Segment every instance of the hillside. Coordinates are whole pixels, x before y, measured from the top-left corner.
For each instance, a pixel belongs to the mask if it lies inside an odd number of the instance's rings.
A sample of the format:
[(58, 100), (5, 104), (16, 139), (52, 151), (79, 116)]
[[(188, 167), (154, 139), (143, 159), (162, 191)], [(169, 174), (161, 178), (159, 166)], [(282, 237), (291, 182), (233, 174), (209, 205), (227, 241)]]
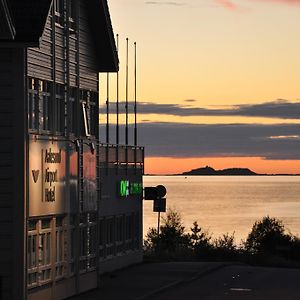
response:
[(184, 172), (181, 174), (179, 175), (195, 175), (214, 176), (218, 175), (227, 176), (245, 176), (260, 175), (256, 173), (247, 168), (231, 168), (220, 170), (216, 170), (211, 167), (207, 166), (206, 167), (194, 169), (190, 171), (186, 172)]

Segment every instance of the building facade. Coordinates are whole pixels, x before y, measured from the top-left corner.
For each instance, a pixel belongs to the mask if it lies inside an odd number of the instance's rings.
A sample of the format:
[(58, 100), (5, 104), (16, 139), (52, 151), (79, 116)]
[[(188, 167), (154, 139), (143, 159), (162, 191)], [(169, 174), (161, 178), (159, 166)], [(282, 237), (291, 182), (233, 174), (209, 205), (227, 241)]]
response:
[(144, 158), (144, 148), (135, 146), (104, 144), (99, 136), (99, 72), (118, 72), (118, 58), (106, 0), (0, 0), (0, 286), (2, 299), (63, 299), (96, 287), (101, 273), (142, 261), (142, 181)]

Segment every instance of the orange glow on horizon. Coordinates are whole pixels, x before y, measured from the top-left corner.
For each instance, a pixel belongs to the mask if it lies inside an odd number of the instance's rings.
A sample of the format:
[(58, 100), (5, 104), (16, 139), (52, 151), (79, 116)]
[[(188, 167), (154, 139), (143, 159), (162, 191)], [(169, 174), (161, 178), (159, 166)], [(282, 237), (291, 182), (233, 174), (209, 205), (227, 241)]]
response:
[(262, 174), (300, 174), (300, 160), (266, 160), (260, 157), (210, 157), (188, 158), (155, 157), (145, 158), (145, 174), (155, 174), (160, 175), (177, 174), (197, 168), (208, 166), (213, 167), (214, 169), (237, 168), (248, 168), (257, 173)]

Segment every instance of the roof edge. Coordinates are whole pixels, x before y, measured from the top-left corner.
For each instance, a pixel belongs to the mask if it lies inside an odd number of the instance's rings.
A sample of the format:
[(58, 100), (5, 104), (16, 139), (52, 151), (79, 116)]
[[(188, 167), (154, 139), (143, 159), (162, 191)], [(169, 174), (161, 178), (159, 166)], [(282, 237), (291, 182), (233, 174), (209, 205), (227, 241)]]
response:
[(48, 18), (53, 5), (53, 0), (49, 1), (51, 2), (49, 6), (47, 17), (44, 20), (43, 29), (41, 35), (38, 40), (38, 47), (40, 47), (41, 42), (46, 28), (47, 20)]
[(119, 70), (119, 61), (118, 54), (115, 41), (111, 20), (108, 3), (107, 4), (107, 0), (101, 0), (101, 1), (103, 8), (105, 19), (105, 21), (107, 25), (107, 29), (108, 39), (111, 47), (112, 53), (112, 57), (114, 65), (113, 67), (105, 70), (101, 70), (101, 72), (118, 72)]
[(8, 31), (8, 36), (6, 36), (6, 39), (10, 40), (14, 40), (16, 33), (16, 31), (12, 20), (8, 6), (6, 0), (0, 0), (0, 10), (1, 8), (5, 16), (6, 26), (7, 26), (6, 28)]

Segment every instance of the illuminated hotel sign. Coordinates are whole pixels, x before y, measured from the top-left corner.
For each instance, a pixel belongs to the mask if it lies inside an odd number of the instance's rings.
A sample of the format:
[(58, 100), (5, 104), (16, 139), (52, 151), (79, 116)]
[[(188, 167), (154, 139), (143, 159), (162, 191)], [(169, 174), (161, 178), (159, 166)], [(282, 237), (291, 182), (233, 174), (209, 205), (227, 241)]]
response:
[(57, 141), (38, 140), (36, 141), (31, 140), (29, 148), (29, 210), (30, 216), (35, 216), (64, 213), (66, 208), (65, 201), (65, 176), (66, 172), (65, 155), (65, 143)]
[(120, 197), (125, 197), (138, 195), (142, 195), (142, 192), (143, 188), (142, 183), (139, 183), (131, 182), (128, 180), (121, 180), (120, 183)]
[[(58, 169), (52, 169), (51, 171), (49, 166), (48, 165), (45, 169), (44, 181), (45, 185), (44, 190), (44, 195), (43, 200), (47, 202), (54, 202), (56, 199), (56, 183), (59, 182), (58, 173)], [(51, 148), (48, 149), (50, 150), (46, 150), (45, 155), (45, 164), (60, 164), (61, 162), (61, 149), (57, 152), (52, 152)]]

